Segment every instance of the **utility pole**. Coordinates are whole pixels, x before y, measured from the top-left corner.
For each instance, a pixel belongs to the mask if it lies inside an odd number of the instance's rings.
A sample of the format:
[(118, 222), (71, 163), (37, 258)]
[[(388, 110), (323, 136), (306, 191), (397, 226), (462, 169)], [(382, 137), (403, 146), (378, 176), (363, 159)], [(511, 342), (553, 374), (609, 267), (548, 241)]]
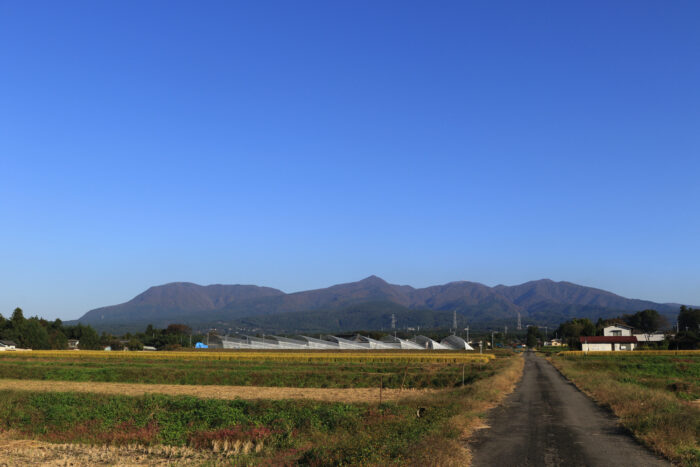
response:
[(395, 313), (392, 313), (391, 318), (391, 329), (394, 330), (396, 329), (396, 317)]
[(469, 340), (469, 328), (468, 325), (465, 329), (467, 334), (466, 337), (467, 339), (466, 340), (468, 344)]
[(492, 331), (491, 334), (491, 345), (492, 343), (491, 347), (492, 351), (495, 349), (494, 344), (494, 331)]
[(520, 312), (517, 312), (517, 330), (522, 330), (521, 316)]
[(455, 309), (453, 312), (453, 334), (456, 334), (457, 328), (457, 313)]

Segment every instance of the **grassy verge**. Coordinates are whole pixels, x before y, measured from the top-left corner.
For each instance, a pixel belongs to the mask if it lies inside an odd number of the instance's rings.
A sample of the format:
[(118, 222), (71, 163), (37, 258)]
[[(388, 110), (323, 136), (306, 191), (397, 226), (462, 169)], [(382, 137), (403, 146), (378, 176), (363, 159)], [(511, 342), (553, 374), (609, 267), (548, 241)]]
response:
[(700, 406), (690, 400), (696, 395), (698, 380), (696, 374), (700, 369), (699, 360), (683, 361), (673, 361), (675, 357), (647, 356), (630, 354), (613, 356), (554, 356), (549, 359), (565, 376), (600, 404), (609, 408), (620, 418), (622, 424), (633, 433), (635, 437), (655, 451), (682, 465), (693, 466), (700, 465)]
[[(0, 426), (19, 437), (56, 443), (84, 443), (90, 445), (130, 446), (173, 446), (217, 453), (233, 464), (289, 464), (328, 465), (357, 464), (374, 465), (427, 463), (433, 465), (463, 465), (467, 457), (462, 440), (483, 410), (498, 402), (519, 376), (522, 365), (521, 357), (498, 358), (483, 368), (488, 375), (462, 388), (449, 389), (415, 400), (376, 404), (356, 404), (285, 400), (271, 401), (217, 400), (154, 395), (135, 397), (89, 394), (0, 391)], [(416, 416), (418, 407), (423, 407), (420, 418)]]

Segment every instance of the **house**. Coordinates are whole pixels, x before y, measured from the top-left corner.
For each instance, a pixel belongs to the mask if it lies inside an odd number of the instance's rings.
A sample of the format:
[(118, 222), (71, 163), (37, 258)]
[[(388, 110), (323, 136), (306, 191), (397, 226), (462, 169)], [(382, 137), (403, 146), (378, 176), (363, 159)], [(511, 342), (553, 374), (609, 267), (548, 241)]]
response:
[(79, 340), (75, 339), (68, 339), (68, 349), (71, 350), (78, 350), (79, 348)]
[(652, 342), (662, 342), (665, 338), (665, 334), (656, 332), (648, 334), (642, 333), (637, 333), (633, 334), (637, 339), (639, 343), (643, 342), (647, 343)]
[(628, 326), (619, 324), (604, 327), (603, 332), (604, 336), (634, 336), (637, 338), (637, 342), (662, 342), (665, 338), (665, 334), (658, 332), (647, 334)]
[(564, 345), (561, 339), (552, 339), (544, 342), (544, 346), (556, 346), (556, 347)]
[(603, 330), (603, 336), (633, 336), (633, 328), (622, 324), (613, 324), (615, 325), (606, 326)]
[(0, 340), (0, 351), (11, 350), (16, 350), (16, 344), (14, 341), (8, 340)]
[(637, 338), (634, 336), (620, 336), (615, 335), (611, 336), (584, 336), (580, 337), (583, 352), (596, 351), (631, 351), (635, 349), (637, 344)]

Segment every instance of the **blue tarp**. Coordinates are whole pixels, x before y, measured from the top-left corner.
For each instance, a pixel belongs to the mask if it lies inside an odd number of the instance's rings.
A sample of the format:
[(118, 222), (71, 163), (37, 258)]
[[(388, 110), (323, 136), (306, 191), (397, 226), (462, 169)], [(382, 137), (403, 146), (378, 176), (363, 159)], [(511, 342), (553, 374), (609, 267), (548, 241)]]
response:
[(200, 348), (208, 348), (208, 345), (206, 345), (200, 342), (198, 342), (195, 344), (195, 348), (199, 349)]

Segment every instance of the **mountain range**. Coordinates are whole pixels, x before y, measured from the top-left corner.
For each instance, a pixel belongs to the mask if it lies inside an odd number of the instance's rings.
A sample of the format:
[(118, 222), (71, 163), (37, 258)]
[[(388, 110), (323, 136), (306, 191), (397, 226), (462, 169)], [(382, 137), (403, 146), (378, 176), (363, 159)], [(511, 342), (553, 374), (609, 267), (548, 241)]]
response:
[(423, 288), (391, 284), (374, 275), (358, 281), (325, 288), (287, 294), (277, 289), (252, 285), (198, 285), (193, 283), (179, 282), (152, 287), (125, 303), (91, 310), (76, 321), (99, 329), (113, 332), (142, 331), (149, 323), (160, 328), (172, 323), (187, 324), (196, 329), (212, 328), (269, 332), (321, 332), (390, 329), (393, 314), (398, 330), (409, 327), (438, 328), (451, 327), (454, 310), (458, 316), (458, 327), (469, 326), (473, 329), (507, 326), (514, 330), (520, 313), (523, 325), (532, 324), (552, 327), (572, 317), (606, 318), (648, 309), (655, 309), (674, 322), (680, 305), (625, 298), (610, 292), (567, 282), (557, 282), (547, 279), (532, 281), (513, 286), (500, 285), (491, 287), (475, 282), (461, 281)]

